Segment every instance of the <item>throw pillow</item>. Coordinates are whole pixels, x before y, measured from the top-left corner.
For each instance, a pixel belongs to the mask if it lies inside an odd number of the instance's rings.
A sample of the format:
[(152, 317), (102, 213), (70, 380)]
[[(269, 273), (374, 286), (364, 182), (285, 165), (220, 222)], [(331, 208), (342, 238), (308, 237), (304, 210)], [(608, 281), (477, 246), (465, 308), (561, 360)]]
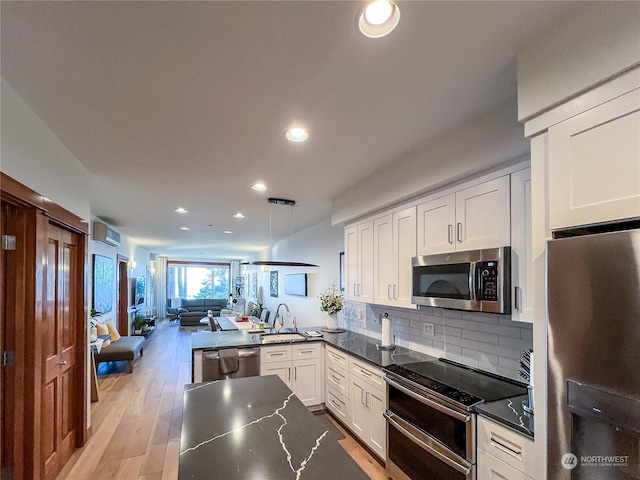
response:
[[(98, 323), (96, 326), (98, 334), (98, 336), (103, 335), (109, 335), (109, 331), (107, 325), (103, 323)], [(104, 340), (102, 345), (102, 349), (106, 347), (110, 344), (110, 340)]]
[(120, 339), (121, 337), (115, 326), (111, 320), (108, 320), (104, 323), (106, 323), (108, 330), (108, 331), (111, 336), (111, 341), (114, 342)]

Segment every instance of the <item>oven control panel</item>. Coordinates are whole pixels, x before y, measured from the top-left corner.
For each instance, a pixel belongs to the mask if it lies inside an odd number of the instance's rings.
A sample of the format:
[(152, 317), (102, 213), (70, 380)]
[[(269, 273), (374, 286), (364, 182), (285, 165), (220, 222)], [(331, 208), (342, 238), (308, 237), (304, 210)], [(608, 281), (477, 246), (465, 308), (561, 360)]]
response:
[(417, 384), (424, 389), (430, 390), (439, 394), (466, 407), (470, 407), (483, 402), (483, 399), (479, 397), (441, 383), (419, 374), (406, 369), (398, 365), (389, 365), (386, 369), (405, 379)]

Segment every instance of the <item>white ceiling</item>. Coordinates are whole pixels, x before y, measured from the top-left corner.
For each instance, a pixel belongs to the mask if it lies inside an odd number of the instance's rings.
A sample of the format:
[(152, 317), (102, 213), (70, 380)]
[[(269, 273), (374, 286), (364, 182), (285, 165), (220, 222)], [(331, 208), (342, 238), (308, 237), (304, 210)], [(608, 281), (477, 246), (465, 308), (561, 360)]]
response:
[[(551, 24), (586, 4), (579, 2), (400, 2), (401, 16), (399, 27), (387, 37), (372, 40), (359, 34), (356, 23), (361, 2), (340, 1), (92, 2), (1, 2), (1, 74), (91, 173), (91, 212), (150, 251), (175, 257), (241, 258), (329, 216), (332, 199), (391, 161), (398, 152), (405, 151), (516, 95), (515, 56), (519, 49)], [(311, 138), (303, 144), (289, 144), (284, 137), (285, 129), (295, 122), (308, 128)], [(268, 206), (269, 195), (297, 200), (297, 207)], [(266, 193), (253, 192), (249, 186), (260, 180), (270, 187)], [(173, 212), (179, 205), (190, 210), (185, 216)], [(238, 210), (247, 216), (242, 221), (231, 217)], [(177, 229), (184, 224), (192, 227), (188, 233)]]

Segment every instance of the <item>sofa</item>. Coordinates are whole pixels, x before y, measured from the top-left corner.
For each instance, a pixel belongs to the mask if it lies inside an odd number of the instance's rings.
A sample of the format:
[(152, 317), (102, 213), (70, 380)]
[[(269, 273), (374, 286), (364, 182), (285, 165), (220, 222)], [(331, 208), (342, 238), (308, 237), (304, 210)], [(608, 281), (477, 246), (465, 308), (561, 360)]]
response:
[(178, 311), (181, 326), (199, 326), (202, 318), (207, 316), (208, 310), (212, 310), (213, 316), (220, 316), (221, 310), (227, 306), (227, 299), (181, 299)]

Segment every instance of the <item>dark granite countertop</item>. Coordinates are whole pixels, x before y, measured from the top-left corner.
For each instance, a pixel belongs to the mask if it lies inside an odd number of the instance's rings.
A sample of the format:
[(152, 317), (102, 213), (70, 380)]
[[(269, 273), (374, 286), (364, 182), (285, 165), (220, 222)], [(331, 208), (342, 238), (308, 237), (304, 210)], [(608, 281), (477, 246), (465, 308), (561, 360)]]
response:
[(328, 479), (363, 480), (369, 478), (338, 443), (334, 435), (323, 427), (283, 382), (275, 375), (185, 385), (184, 404), (178, 480), (208, 479), (311, 479), (324, 480)]
[[(347, 353), (355, 356), (377, 367), (383, 367), (393, 364), (402, 364), (432, 360), (437, 360), (437, 358), (402, 347), (397, 347), (393, 350), (383, 350), (379, 349), (380, 340), (350, 331), (340, 333), (333, 333), (321, 332), (324, 337), (312, 338), (295, 342), (295, 343), (304, 342), (322, 341)], [(244, 331), (193, 332), (192, 337), (192, 350), (207, 349), (213, 349), (229, 347), (260, 346), (266, 345), (259, 334)], [(298, 329), (301, 332), (313, 330), (320, 331), (320, 327), (303, 327)], [(282, 329), (281, 333), (293, 331), (290, 329)], [(268, 344), (277, 345), (282, 342)]]
[(534, 438), (534, 416), (524, 411), (522, 403), (528, 400), (527, 394), (515, 397), (491, 402), (475, 407), (476, 413), (491, 419), (532, 439)]

